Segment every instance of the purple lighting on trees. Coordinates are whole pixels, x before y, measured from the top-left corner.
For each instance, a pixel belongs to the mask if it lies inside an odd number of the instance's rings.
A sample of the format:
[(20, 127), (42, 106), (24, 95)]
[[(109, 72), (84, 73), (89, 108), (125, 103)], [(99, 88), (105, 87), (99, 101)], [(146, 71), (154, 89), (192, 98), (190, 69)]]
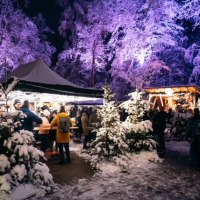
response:
[[(61, 6), (63, 11), (58, 29), (60, 34), (65, 41), (63, 46), (63, 50), (59, 53), (56, 66), (52, 66), (59, 74), (77, 84), (87, 87), (100, 87), (106, 83), (110, 84), (118, 99), (138, 87), (137, 83), (141, 82), (140, 87), (164, 85), (200, 84), (199, 74), (200, 68), (200, 21), (199, 12), (200, 8), (199, 1), (195, 0), (148, 0), (144, 1), (136, 0), (115, 0), (111, 1), (105, 0), (76, 0), (72, 1), (66, 0), (57, 0), (56, 2)], [(42, 23), (37, 23), (42, 21), (41, 17), (34, 21), (24, 15), (20, 9), (14, 8), (11, 1), (1, 0), (1, 9), (1, 34), (3, 39), (0, 44), (0, 58), (6, 58), (11, 68), (30, 61), (39, 57), (43, 59), (47, 64), (51, 64), (51, 56), (55, 50), (43, 36), (49, 31)], [(5, 24), (5, 16), (7, 20)]]

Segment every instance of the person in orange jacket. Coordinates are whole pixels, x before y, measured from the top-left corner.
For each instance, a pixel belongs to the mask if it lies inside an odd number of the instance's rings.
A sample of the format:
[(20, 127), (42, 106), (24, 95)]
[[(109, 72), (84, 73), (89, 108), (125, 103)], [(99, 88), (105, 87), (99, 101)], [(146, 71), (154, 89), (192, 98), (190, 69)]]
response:
[[(70, 154), (69, 146), (70, 138), (70, 131), (66, 131), (65, 133), (62, 133), (59, 128), (60, 120), (60, 118), (68, 118), (69, 122), (69, 126), (71, 127), (72, 126), (72, 122), (71, 119), (66, 112), (64, 106), (62, 106), (61, 105), (59, 114), (56, 116), (55, 117), (51, 123), (51, 127), (56, 126), (57, 126), (56, 137), (56, 141), (58, 145), (60, 158), (60, 162), (59, 162), (56, 164), (63, 165), (67, 162), (69, 162), (71, 161)], [(66, 160), (65, 162), (64, 156), (64, 152), (63, 147), (65, 148), (66, 156)]]

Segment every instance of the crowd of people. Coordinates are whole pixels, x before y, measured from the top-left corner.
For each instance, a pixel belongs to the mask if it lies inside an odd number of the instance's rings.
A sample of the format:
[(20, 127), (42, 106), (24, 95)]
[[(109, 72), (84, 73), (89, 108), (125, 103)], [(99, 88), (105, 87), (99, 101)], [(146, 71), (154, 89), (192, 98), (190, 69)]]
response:
[[(185, 117), (183, 122), (179, 124), (181, 126), (181, 130), (185, 133), (184, 138), (186, 140), (190, 142), (190, 148), (189, 152), (190, 158), (190, 164), (195, 167), (200, 168), (200, 112), (198, 108), (194, 108), (194, 110), (185, 110), (180, 107), (176, 110), (174, 112), (171, 108), (166, 112), (164, 107), (160, 108), (156, 108), (153, 110), (149, 110), (143, 118), (151, 120), (153, 129), (153, 133), (154, 137), (157, 142), (157, 152), (160, 157), (163, 158), (165, 157), (165, 132), (167, 125), (167, 124), (172, 127), (177, 124), (176, 122), (178, 117), (182, 114), (182, 116), (187, 115), (187, 119)], [(179, 130), (179, 127), (176, 127), (177, 130)]]
[[(81, 109), (76, 106), (72, 107), (67, 113), (65, 106), (60, 106), (59, 110), (50, 111), (50, 109), (46, 105), (41, 108), (40, 116), (37, 115), (30, 110), (29, 105), (30, 107), (29, 101), (25, 100), (22, 105), (20, 100), (16, 99), (14, 102), (14, 108), (18, 111), (22, 111), (26, 116), (21, 122), (22, 124), (21, 129), (27, 130), (33, 132), (36, 140), (40, 140), (41, 142), (40, 148), (43, 152), (56, 150), (59, 149), (60, 161), (57, 163), (61, 165), (71, 161), (69, 148), (69, 144), (71, 137), (75, 137), (75, 142), (81, 143), (83, 137), (83, 148), (86, 149), (88, 148), (88, 144), (91, 140), (95, 140), (96, 136), (96, 132), (92, 131), (99, 122), (97, 116), (96, 109), (91, 107), (87, 108), (87, 107)], [(70, 129), (65, 132), (61, 132), (59, 126), (61, 123), (61, 118), (67, 118), (68, 116), (69, 122), (69, 127), (76, 127), (76, 128), (72, 135), (70, 132), (73, 132)], [(34, 131), (34, 127), (39, 127), (38, 131)], [(64, 157), (64, 148), (66, 155), (66, 160)], [(53, 127), (58, 127), (58, 128), (54, 129)]]
[[(32, 112), (29, 108), (29, 101), (24, 101), (22, 105), (19, 100), (15, 100), (14, 104), (15, 110), (21, 110), (27, 117), (23, 119), (22, 125), (23, 129), (34, 132), (34, 123), (40, 126), (39, 131), (35, 133), (35, 137), (41, 141), (41, 145), (40, 149), (44, 152), (48, 149), (53, 152), (53, 148), (55, 149), (59, 149), (60, 160), (58, 164), (65, 164), (66, 162), (70, 162), (71, 158), (70, 159), (69, 142), (71, 137), (70, 130), (66, 131), (65, 133), (61, 133), (58, 128), (56, 130), (51, 128), (55, 126), (59, 127), (58, 126), (60, 122), (60, 118), (64, 118), (69, 117), (69, 125), (70, 127), (74, 126), (78, 128), (74, 131), (73, 136), (75, 136), (74, 142), (83, 143), (83, 148), (86, 149), (88, 148), (88, 143), (96, 138), (96, 133), (92, 130), (97, 127), (100, 122), (97, 116), (97, 110), (91, 107), (87, 108), (87, 107), (81, 109), (76, 105), (71, 108), (69, 112), (66, 113), (65, 106), (61, 106), (59, 111), (55, 110), (51, 112), (47, 106), (42, 106), (40, 116), (38, 116)], [(150, 110), (145, 113), (143, 120), (150, 120), (152, 123), (153, 130), (152, 134), (155, 139), (157, 143), (157, 147), (156, 147), (158, 155), (162, 158), (166, 157), (165, 156), (165, 135), (166, 125), (169, 124), (172, 126), (175, 114), (180, 112), (180, 110), (174, 111), (170, 108), (167, 113), (164, 107), (158, 109)], [(199, 109), (195, 108), (193, 112), (190, 109), (190, 117), (187, 121), (186, 133), (185, 138), (190, 141), (190, 152), (191, 164), (195, 166), (200, 167), (200, 118)], [(124, 109), (119, 109), (120, 120), (125, 121), (128, 115)], [(44, 128), (44, 127), (51, 127), (50, 131)], [(66, 160), (64, 157), (64, 148), (66, 155)]]

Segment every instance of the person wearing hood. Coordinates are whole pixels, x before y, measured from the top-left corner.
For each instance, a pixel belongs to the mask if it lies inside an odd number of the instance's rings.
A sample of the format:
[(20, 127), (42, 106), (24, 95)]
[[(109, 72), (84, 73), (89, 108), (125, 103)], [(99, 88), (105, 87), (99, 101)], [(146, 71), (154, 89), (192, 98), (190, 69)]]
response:
[(27, 130), (32, 132), (33, 130), (34, 122), (38, 124), (41, 124), (42, 123), (42, 119), (40, 118), (32, 112), (29, 108), (29, 101), (25, 100), (21, 108), (20, 109), (26, 116), (23, 121), (22, 123), (24, 131), (25, 130)]

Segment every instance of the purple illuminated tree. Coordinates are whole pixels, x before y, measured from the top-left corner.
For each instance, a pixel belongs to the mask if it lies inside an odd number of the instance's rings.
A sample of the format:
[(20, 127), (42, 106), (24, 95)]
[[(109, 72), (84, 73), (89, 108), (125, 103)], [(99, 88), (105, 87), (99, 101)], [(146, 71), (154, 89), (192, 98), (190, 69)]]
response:
[[(133, 1), (127, 0), (122, 1), (118, 0), (109, 1), (105, 0), (94, 0), (88, 1), (84, 0), (64, 1), (60, 0), (59, 3), (65, 8), (59, 29), (60, 33), (66, 40), (63, 52), (60, 53), (56, 68), (56, 70), (76, 83), (86, 86), (94, 86), (99, 87), (106, 82), (110, 84), (116, 94), (118, 99), (129, 91), (135, 89), (138, 78), (136, 75), (144, 71), (140, 69), (148, 68), (148, 66), (154, 66), (155, 62), (160, 64), (155, 70), (145, 70), (148, 74), (142, 74), (147, 77), (144, 85), (159, 85), (187, 84), (195, 63), (191, 65), (187, 62), (186, 56), (187, 50), (195, 41), (199, 42), (199, 32), (199, 28), (198, 1), (158, 0), (151, 0), (143, 1), (137, 0)], [(189, 30), (194, 34), (196, 29), (197, 36), (192, 40), (184, 21), (193, 21), (192, 27)]]
[(44, 24), (41, 15), (35, 18), (34, 21), (27, 17), (22, 11), (17, 4), (17, 0), (10, 1), (4, 0), (0, 0), (0, 58), (0, 62), (1, 72), (0, 76), (4, 75), (3, 74), (2, 68), (6, 66), (9, 71), (16, 67), (22, 64), (32, 61), (41, 57), (47, 64), (51, 64), (51, 55), (54, 53), (55, 49), (50, 43), (46, 41), (45, 34), (50, 31)]

